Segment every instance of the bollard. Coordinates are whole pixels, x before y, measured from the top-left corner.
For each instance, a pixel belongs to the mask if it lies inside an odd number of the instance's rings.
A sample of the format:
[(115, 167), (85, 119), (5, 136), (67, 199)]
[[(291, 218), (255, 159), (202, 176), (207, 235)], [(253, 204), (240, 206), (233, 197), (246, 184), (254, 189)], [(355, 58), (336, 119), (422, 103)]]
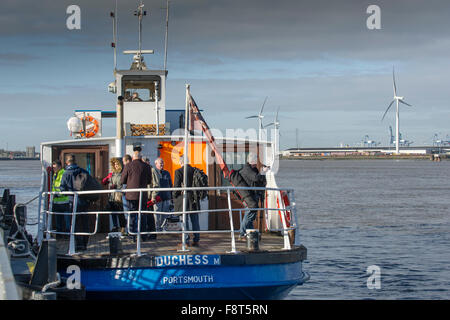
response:
[(112, 232), (108, 234), (109, 243), (110, 251), (110, 255), (117, 255), (122, 253), (121, 232)]
[(259, 231), (256, 229), (247, 229), (247, 249), (251, 251), (258, 251), (259, 249)]
[(57, 295), (56, 294), (55, 292), (41, 292), (33, 291), (32, 294), (32, 300), (56, 300)]

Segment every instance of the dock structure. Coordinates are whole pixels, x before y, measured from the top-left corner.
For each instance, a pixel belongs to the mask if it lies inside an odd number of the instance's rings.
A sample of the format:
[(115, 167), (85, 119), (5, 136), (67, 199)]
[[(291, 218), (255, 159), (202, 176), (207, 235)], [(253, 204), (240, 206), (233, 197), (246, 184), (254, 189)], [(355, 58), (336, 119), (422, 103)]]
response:
[(16, 282), (11, 268), (9, 256), (7, 247), (5, 246), (3, 230), (0, 227), (0, 300), (20, 300), (22, 299), (20, 291), (16, 284)]
[[(350, 157), (373, 156), (383, 157), (395, 155), (395, 148), (389, 147), (337, 147), (333, 148), (291, 148), (281, 152), (282, 157), (304, 158), (311, 157)], [(431, 155), (435, 154), (446, 155), (450, 155), (450, 147), (434, 146), (421, 146), (413, 147), (400, 147), (398, 156), (414, 156), (427, 158)]]

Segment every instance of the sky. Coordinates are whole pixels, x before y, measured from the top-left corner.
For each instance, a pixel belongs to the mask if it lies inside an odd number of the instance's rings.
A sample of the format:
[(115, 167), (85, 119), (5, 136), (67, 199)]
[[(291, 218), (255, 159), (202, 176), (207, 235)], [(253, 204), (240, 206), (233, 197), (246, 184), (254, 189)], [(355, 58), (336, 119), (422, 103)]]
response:
[[(418, 145), (431, 144), (435, 132), (442, 138), (450, 134), (450, 58), (450, 2), (446, 0), (367, 0), (278, 0), (171, 0), (168, 50), (167, 109), (184, 109), (186, 83), (191, 84), (191, 92), (210, 127), (222, 130), (229, 128), (257, 128), (257, 120), (244, 118), (257, 113), (266, 97), (264, 124), (273, 122), (276, 110), (280, 108), (280, 149), (295, 147), (298, 141), (299, 147), (331, 147), (360, 144), (365, 135), (385, 146), (389, 140), (389, 126), (395, 127), (394, 107), (381, 122), (382, 116), (393, 97), (392, 70), (395, 65), (398, 94), (414, 107), (400, 106), (400, 130), (404, 137)], [(39, 146), (40, 142), (70, 139), (66, 124), (75, 109), (115, 110), (115, 95), (108, 92), (107, 85), (113, 81), (112, 20), (108, 14), (114, 9), (115, 0), (1, 0), (0, 8), (0, 149), (24, 150), (26, 146)], [(156, 54), (145, 57), (149, 69), (163, 69), (166, 0), (144, 0), (146, 15), (143, 24), (143, 49), (154, 49)], [(118, 52), (137, 48), (138, 22), (134, 14), (138, 1), (118, 0)], [(81, 30), (68, 30), (66, 7), (74, 4), (81, 8)], [(367, 21), (373, 14), (366, 11), (371, 4), (380, 7), (380, 29), (368, 29)], [(110, 137), (115, 134), (113, 119), (105, 119), (102, 134)], [(129, 69), (132, 57), (119, 54), (118, 69)]]

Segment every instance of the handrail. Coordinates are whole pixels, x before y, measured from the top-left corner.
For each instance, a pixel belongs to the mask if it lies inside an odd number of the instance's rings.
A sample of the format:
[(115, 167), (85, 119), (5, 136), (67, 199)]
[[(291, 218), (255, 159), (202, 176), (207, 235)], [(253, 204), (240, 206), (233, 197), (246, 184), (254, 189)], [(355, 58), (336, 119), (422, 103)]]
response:
[(294, 191), (293, 189), (281, 188), (252, 187), (242, 187), (222, 186), (217, 187), (183, 187), (161, 188), (145, 188), (123, 189), (97, 190), (81, 191), (45, 191), (41, 193), (44, 194), (70, 195), (78, 194), (80, 195), (89, 194), (93, 194), (100, 193), (98, 194), (117, 192), (127, 192), (164, 191), (189, 191), (206, 190), (210, 191), (215, 190), (240, 190), (263, 191), (285, 191), (290, 192)]
[[(127, 214), (128, 235), (137, 236), (136, 247), (136, 255), (141, 256), (141, 235), (162, 234), (182, 234), (183, 240), (186, 233), (231, 233), (231, 251), (228, 253), (237, 253), (236, 246), (235, 233), (240, 231), (234, 229), (233, 216), (233, 212), (239, 212), (239, 217), (242, 225), (242, 211), (248, 210), (263, 211), (268, 212), (272, 211), (291, 212), (291, 225), (287, 227), (285, 214), (281, 214), (282, 229), (271, 229), (271, 231), (281, 231), (284, 239), (284, 249), (289, 250), (291, 247), (288, 232), (297, 228), (297, 216), (294, 202), (283, 208), (232, 208), (231, 199), (231, 191), (239, 190), (287, 192), (289, 199), (294, 189), (269, 188), (265, 187), (242, 187), (220, 186), (216, 187), (189, 187), (120, 189), (83, 191), (47, 191), (40, 193), (44, 197), (50, 194), (50, 206), (49, 210), (42, 210), (47, 216), (45, 232), (48, 239), (53, 234), (64, 234), (70, 236), (69, 249), (68, 255), (76, 254), (75, 249), (75, 236), (90, 235), (96, 234), (98, 229), (98, 216), (102, 214)], [(227, 208), (212, 209), (172, 212), (166, 212), (142, 209), (142, 196), (144, 192), (153, 191), (195, 191), (198, 190), (206, 190), (211, 191), (222, 190), (226, 190), (227, 194)], [(183, 227), (181, 231), (141, 231), (141, 214), (180, 215), (206, 213), (228, 213), (230, 221), (230, 230), (204, 230), (200, 231), (186, 230), (185, 225), (186, 221), (183, 218)], [(77, 208), (80, 196), (87, 194), (107, 194), (117, 192), (139, 192), (139, 206), (137, 210), (111, 211), (100, 211), (78, 212)], [(56, 195), (74, 195), (73, 212), (53, 212), (53, 197)], [(76, 215), (95, 214), (96, 218), (95, 227), (93, 232), (75, 232)], [(51, 215), (72, 215), (70, 232), (63, 232), (52, 230)], [(137, 214), (137, 232), (131, 232), (130, 227), (130, 222), (131, 214)]]

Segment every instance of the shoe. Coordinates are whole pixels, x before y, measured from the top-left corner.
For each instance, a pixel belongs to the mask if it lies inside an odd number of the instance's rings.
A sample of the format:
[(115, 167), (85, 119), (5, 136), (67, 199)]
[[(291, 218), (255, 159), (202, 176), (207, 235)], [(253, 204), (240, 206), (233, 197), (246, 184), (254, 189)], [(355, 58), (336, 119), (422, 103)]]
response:
[(238, 241), (242, 242), (247, 241), (246, 235), (241, 235), (238, 237)]

